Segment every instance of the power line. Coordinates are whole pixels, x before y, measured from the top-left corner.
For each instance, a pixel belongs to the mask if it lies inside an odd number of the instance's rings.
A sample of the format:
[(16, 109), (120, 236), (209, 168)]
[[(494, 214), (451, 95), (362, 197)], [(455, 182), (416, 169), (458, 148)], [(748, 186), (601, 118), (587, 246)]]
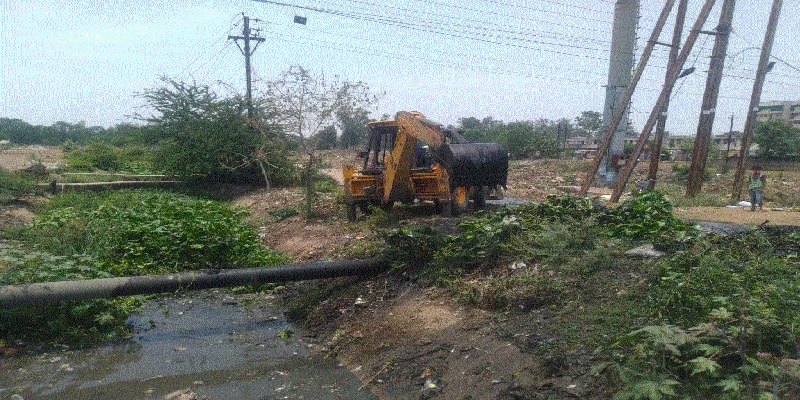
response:
[[(502, 41), (503, 38), (516, 40), (524, 43), (585, 50), (597, 51), (605, 51), (605, 49), (584, 46), (550, 42), (541, 40), (533, 39), (502, 37), (499, 39), (489, 39), (476, 36), (476, 33), (472, 32), (455, 31), (442, 29), (440, 20), (433, 23), (423, 21), (423, 24), (417, 24), (400, 19), (395, 19), (386, 16), (373, 14), (367, 14), (299, 5), (270, 0), (253, 0), (259, 2), (288, 7), (301, 9), (373, 22), (377, 22), (402, 27), (421, 32), (433, 33), (449, 37), (473, 40), (475, 41), (494, 44), (501, 44), (515, 47), (533, 49), (529, 46), (512, 44), (507, 42)], [(558, 54), (566, 54), (562, 52), (552, 51)]]
[[(312, 42), (320, 43), (337, 50), (354, 53), (387, 58), (394, 60), (399, 58), (404, 59), (411, 59), (422, 60), (429, 64), (445, 67), (458, 70), (472, 70), (496, 74), (509, 75), (531, 78), (541, 78), (545, 77), (551, 80), (557, 80), (583, 84), (587, 83), (596, 84), (599, 86), (600, 82), (595, 82), (548, 75), (536, 74), (532, 72), (526, 73), (516, 70), (491, 69), (467, 63), (456, 64), (451, 62), (443, 61), (426, 56), (414, 56), (418, 52), (405, 53), (389, 52), (383, 51), (377, 52), (366, 49), (353, 47), (318, 39), (304, 38), (307, 42), (298, 42), (278, 35), (275, 39), (291, 43), (300, 44), (309, 44), (308, 42)], [(270, 31), (272, 34), (277, 32)], [(598, 75), (598, 79), (602, 78)]]
[[(423, 14), (450, 19), (472, 22), (480, 24), (479, 26), (472, 25), (458, 24), (456, 25), (476, 29), (487, 30), (487, 27), (493, 27), (494, 30), (507, 33), (537, 36), (548, 35), (544, 37), (547, 37), (556, 39), (561, 38), (573, 40), (589, 41), (608, 45), (610, 41), (582, 36), (577, 36), (558, 34), (553, 32), (534, 29), (525, 29), (517, 26), (518, 31), (506, 29), (504, 25), (492, 24), (480, 19), (461, 17), (427, 11)], [(429, 1), (426, 3), (436, 4), (460, 10), (474, 11), (507, 17), (514, 17), (523, 20), (537, 22), (541, 22), (540, 20), (487, 11), (463, 6), (456, 6), (451, 4), (435, 1)], [(360, 0), (341, 0), (346, 2), (363, 4), (371, 6), (382, 7), (386, 7), (409, 13), (417, 14), (417, 11), (406, 8), (389, 5), (378, 4)], [(436, 23), (442, 22), (434, 20), (425, 20), (420, 18), (410, 17), (413, 19)], [(339, 5), (328, 1), (321, 1), (324, 3)]]

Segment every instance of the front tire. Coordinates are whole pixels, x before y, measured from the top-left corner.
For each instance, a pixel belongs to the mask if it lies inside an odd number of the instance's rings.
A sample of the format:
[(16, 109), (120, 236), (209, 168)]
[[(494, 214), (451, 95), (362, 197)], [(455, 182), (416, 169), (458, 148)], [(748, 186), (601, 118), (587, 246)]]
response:
[(357, 221), (357, 214), (356, 205), (351, 203), (347, 205), (347, 215), (348, 221), (353, 222)]

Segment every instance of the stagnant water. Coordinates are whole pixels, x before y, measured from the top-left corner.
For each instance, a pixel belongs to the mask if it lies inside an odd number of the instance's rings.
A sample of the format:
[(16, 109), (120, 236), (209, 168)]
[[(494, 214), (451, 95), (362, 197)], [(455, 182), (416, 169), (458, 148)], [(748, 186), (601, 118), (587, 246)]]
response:
[(166, 398), (253, 399), (375, 399), (367, 389), (360, 390), (361, 384), (349, 370), (332, 359), (323, 357), (312, 351), (314, 346), (294, 331), (268, 297), (252, 295), (232, 295), (222, 289), (148, 300), (140, 313), (128, 320), (134, 327), (133, 337), (126, 342), (83, 350), (65, 350), (29, 355), (0, 358), (0, 400), (17, 394), (24, 399), (162, 399)]

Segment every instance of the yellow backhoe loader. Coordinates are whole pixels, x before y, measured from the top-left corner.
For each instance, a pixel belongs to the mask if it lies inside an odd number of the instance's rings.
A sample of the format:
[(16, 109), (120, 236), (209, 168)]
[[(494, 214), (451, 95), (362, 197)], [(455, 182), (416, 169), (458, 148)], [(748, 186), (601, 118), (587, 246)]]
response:
[(454, 132), (442, 129), (442, 125), (428, 120), (420, 112), (397, 112), (395, 119), (371, 122), (367, 124), (369, 130), (367, 148), (358, 154), (364, 163), (358, 168), (352, 164), (343, 164), (344, 190), (346, 199), (348, 220), (353, 221), (357, 219), (359, 210), (365, 214), (371, 205), (389, 210), (397, 200), (407, 204), (417, 202), (433, 202), (442, 215), (449, 217), (464, 211), (471, 199), (477, 208), (482, 208), (487, 198), (500, 198), (507, 181), (508, 155), (504, 147), (494, 143), (469, 143)]

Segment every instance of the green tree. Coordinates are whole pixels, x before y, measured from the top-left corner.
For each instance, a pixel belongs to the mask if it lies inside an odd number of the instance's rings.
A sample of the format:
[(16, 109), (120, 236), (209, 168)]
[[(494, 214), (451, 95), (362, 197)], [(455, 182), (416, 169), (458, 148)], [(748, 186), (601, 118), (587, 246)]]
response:
[(366, 142), (368, 131), (366, 125), (369, 121), (369, 111), (359, 107), (358, 108), (348, 107), (346, 105), (336, 112), (337, 121), (341, 131), (340, 146), (345, 149), (350, 149), (357, 148)]
[(336, 129), (334, 125), (329, 125), (318, 132), (313, 136), (312, 140), (316, 149), (321, 150), (327, 150), (331, 149), (335, 147), (337, 142), (337, 134)]
[(261, 175), (258, 170), (257, 155), (262, 146), (261, 137), (249, 130), (245, 115), (246, 105), (242, 97), (220, 98), (207, 86), (200, 86), (163, 78), (161, 87), (144, 91), (141, 95), (155, 113), (148, 117), (138, 117), (161, 129), (163, 137), (154, 156), (154, 166), (164, 172), (181, 176), (202, 175), (209, 179), (219, 181), (241, 181), (253, 183), (260, 181)]
[(0, 139), (5, 139), (9, 140), (13, 143), (18, 144), (25, 145), (41, 143), (41, 127), (34, 126), (20, 119), (0, 118)]
[(780, 120), (773, 120), (757, 123), (754, 130), (753, 141), (758, 144), (757, 157), (769, 160), (788, 160), (796, 157), (800, 148), (800, 130)]
[(478, 118), (472, 117), (459, 118), (459, 125), (462, 129), (466, 130), (473, 129), (479, 129), (483, 128), (482, 122)]
[(314, 188), (317, 172), (315, 149), (310, 139), (324, 126), (330, 125), (340, 110), (366, 109), (377, 100), (377, 96), (372, 93), (364, 82), (352, 82), (337, 79), (329, 80), (322, 75), (315, 75), (301, 66), (292, 66), (278, 79), (267, 83), (263, 101), (267, 108), (267, 119), (273, 125), (278, 126), (288, 135), (292, 135), (299, 143), (304, 156), (303, 183), (305, 190), (304, 214), (311, 217), (316, 195)]
[(575, 123), (581, 135), (590, 136), (597, 136), (602, 128), (602, 115), (600, 112), (592, 111), (583, 111), (580, 115), (575, 118)]

